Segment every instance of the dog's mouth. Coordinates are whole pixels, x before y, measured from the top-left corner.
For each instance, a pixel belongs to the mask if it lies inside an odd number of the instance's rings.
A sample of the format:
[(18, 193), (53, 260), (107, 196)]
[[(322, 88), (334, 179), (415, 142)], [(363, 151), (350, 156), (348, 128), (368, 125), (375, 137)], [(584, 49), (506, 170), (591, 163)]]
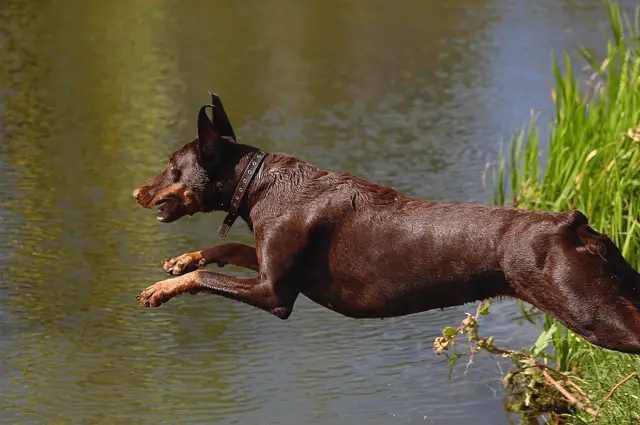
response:
[(179, 203), (177, 199), (171, 197), (167, 197), (160, 200), (156, 202), (153, 206), (158, 208), (157, 213), (157, 220), (161, 222), (167, 222), (171, 221), (171, 217), (173, 213), (178, 209)]

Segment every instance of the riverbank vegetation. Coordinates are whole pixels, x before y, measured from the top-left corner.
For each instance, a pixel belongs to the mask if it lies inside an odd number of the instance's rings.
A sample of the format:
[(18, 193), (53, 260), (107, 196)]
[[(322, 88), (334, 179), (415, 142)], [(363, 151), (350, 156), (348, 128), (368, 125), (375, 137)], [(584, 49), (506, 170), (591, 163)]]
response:
[[(494, 172), (494, 202), (529, 209), (562, 210), (579, 209), (588, 216), (592, 227), (609, 235), (636, 270), (640, 269), (640, 6), (631, 17), (614, 2), (605, 4), (609, 20), (606, 54), (599, 58), (589, 49), (581, 49), (581, 67), (577, 68), (566, 52), (560, 60), (553, 59), (554, 85), (551, 91), (555, 112), (549, 132), (548, 142), (543, 153), (541, 131), (534, 114), (526, 125), (512, 137)], [(592, 424), (640, 424), (640, 357), (613, 352), (593, 346), (547, 315), (523, 305), (523, 317), (542, 329), (533, 347), (516, 351), (497, 348), (491, 337), (480, 337), (479, 319), (489, 311), (489, 303), (480, 305), (475, 315), (469, 314), (459, 326), (446, 328), (433, 344), (437, 354), (445, 353), (452, 364), (463, 355), (474, 355), (482, 351), (512, 359), (513, 367), (503, 378), (509, 394), (507, 403), (509, 410), (521, 412), (524, 422), (536, 423), (541, 417), (549, 423)], [(465, 350), (455, 353), (454, 348), (464, 335), (467, 341)]]

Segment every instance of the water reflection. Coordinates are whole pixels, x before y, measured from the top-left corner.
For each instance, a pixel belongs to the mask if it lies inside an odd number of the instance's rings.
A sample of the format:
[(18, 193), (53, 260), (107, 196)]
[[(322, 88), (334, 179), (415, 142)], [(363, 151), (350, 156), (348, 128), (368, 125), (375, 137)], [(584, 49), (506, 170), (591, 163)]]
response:
[[(194, 134), (195, 113), (210, 89), (220, 92), (241, 139), (269, 150), (289, 152), (327, 168), (350, 171), (423, 198), (484, 201), (480, 176), (486, 162), (496, 158), (499, 136), (507, 134), (528, 115), (529, 108), (548, 108), (549, 49), (592, 42), (604, 17), (598, 1), (504, 2), (499, 0), (427, 1), (401, 5), (380, 1), (249, 2), (191, 1), (86, 2), (61, 0), (44, 3), (9, 1), (0, 4), (0, 384), (3, 396), (1, 419), (13, 423), (212, 423), (385, 423), (396, 422), (459, 423), (472, 418), (479, 424), (505, 423), (496, 364), (487, 359), (477, 359), (469, 376), (457, 369), (451, 382), (444, 361), (431, 353), (430, 340), (470, 308), (451, 309), (380, 322), (348, 320), (301, 299), (291, 320), (283, 323), (260, 311), (215, 297), (182, 297), (155, 311), (138, 309), (134, 296), (144, 287), (163, 277), (158, 266), (163, 258), (219, 242), (214, 233), (222, 214), (184, 219), (169, 226), (157, 225), (152, 213), (138, 208), (130, 198), (131, 189), (163, 167), (169, 152)], [(518, 311), (510, 304), (503, 304), (485, 324), (500, 343), (515, 346), (531, 343), (533, 332), (509, 321)], [(250, 243), (251, 235), (241, 226), (234, 227), (229, 238)]]

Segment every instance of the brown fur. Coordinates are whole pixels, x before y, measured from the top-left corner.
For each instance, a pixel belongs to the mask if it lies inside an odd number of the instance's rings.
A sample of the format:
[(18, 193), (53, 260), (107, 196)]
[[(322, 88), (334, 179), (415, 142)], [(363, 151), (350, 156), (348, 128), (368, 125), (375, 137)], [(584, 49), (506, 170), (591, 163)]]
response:
[[(300, 293), (336, 313), (355, 318), (379, 318), (404, 315), (501, 296), (519, 298), (553, 315), (563, 324), (596, 345), (623, 352), (640, 353), (640, 275), (632, 269), (609, 238), (589, 228), (586, 217), (578, 211), (560, 212), (529, 211), (487, 205), (428, 201), (406, 197), (396, 191), (345, 173), (325, 171), (287, 155), (269, 154), (240, 206), (240, 215), (255, 235), (255, 247), (232, 242), (165, 261), (164, 270), (179, 277), (155, 283), (140, 294), (140, 305), (155, 307), (182, 293), (210, 293), (237, 300), (262, 309), (282, 319), (288, 318)], [(222, 123), (212, 123), (202, 108), (198, 117), (198, 138), (174, 153), (166, 170), (137, 189), (133, 195), (143, 207), (150, 208), (169, 198), (158, 217), (166, 223), (200, 211), (226, 210), (232, 191), (256, 148), (237, 143), (220, 132), (231, 127), (225, 115)], [(257, 271), (253, 278), (241, 278), (201, 269), (212, 262), (221, 266), (231, 264)]]

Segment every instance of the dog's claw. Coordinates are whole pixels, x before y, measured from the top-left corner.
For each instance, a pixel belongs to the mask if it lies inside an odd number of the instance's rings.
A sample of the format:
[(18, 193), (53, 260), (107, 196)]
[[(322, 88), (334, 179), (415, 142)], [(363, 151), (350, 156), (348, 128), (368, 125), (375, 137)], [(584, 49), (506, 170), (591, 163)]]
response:
[(153, 307), (156, 306), (152, 304), (153, 294), (146, 294), (146, 290), (141, 294), (140, 299), (140, 305), (143, 307)]
[(174, 291), (175, 287), (170, 280), (162, 281), (150, 286), (143, 290), (139, 296), (139, 304), (143, 307), (148, 307), (155, 308), (165, 303), (175, 295)]

